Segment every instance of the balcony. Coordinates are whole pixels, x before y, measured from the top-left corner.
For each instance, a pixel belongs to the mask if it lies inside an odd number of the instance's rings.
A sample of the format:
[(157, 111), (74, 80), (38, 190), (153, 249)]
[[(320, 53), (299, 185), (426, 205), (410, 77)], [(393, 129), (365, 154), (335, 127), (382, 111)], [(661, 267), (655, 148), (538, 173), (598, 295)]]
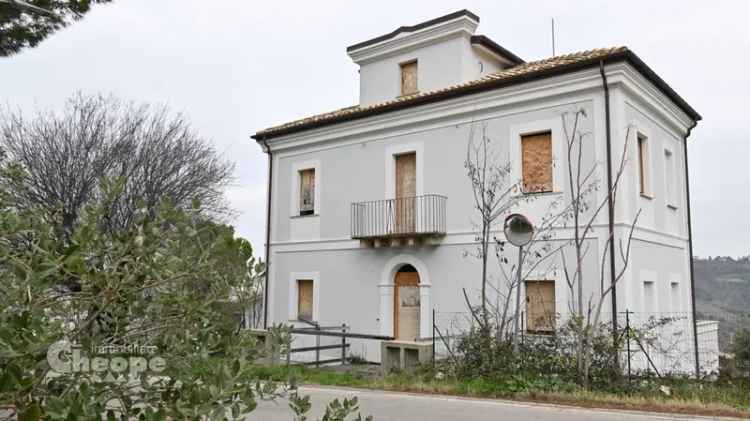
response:
[(427, 240), (443, 236), (446, 231), (446, 197), (432, 194), (428, 195), (354, 203), (351, 204), (351, 238), (368, 242), (375, 246), (386, 245), (412, 245)]

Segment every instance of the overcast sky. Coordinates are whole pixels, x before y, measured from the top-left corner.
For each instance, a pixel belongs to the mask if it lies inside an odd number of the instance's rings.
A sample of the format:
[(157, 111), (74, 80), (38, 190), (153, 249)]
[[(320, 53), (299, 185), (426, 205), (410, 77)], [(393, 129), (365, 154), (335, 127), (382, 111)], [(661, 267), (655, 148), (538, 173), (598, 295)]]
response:
[(236, 180), (227, 194), (238, 215), (233, 222), (239, 234), (250, 239), (260, 253), (264, 233), (266, 158), (249, 136), (259, 129), (299, 117), (358, 103), (358, 70), (345, 53), (345, 46), (466, 7), (481, 17), (479, 31), (528, 61), (550, 56), (550, 17), (555, 17), (558, 53), (615, 45), (628, 45), (704, 117), (689, 141), (695, 255), (750, 255), (750, 187), (750, 87), (750, 33), (746, 19), (750, 14), (750, 2), (696, 1), (495, 1), (450, 1), (306, 2), (226, 0), (115, 0), (113, 4), (95, 7), (82, 21), (54, 35), (37, 47), (8, 58), (0, 58), (0, 101), (30, 110), (36, 107), (58, 109), (73, 92), (113, 94), (124, 99), (170, 104), (174, 110), (184, 112), (201, 134), (212, 141), (220, 152), (236, 163)]

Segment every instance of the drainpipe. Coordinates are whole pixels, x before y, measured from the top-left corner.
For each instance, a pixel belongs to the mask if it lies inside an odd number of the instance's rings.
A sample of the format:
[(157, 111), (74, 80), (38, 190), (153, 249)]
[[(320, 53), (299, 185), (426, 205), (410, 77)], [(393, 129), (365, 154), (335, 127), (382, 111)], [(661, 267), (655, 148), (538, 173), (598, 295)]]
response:
[[(607, 160), (608, 214), (608, 226), (610, 242), (609, 241), (610, 269), (611, 284), (615, 282), (615, 258), (614, 223), (614, 206), (612, 190), (613, 181), (612, 176), (611, 139), (610, 106), (610, 98), (608, 85), (604, 67), (603, 59), (600, 63), (600, 72), (604, 89), (605, 107), (606, 142)], [(612, 323), (613, 335), (616, 347), (617, 343), (617, 304), (616, 285), (613, 284), (611, 293), (612, 299)], [(616, 354), (616, 361), (620, 360)]]
[(264, 329), (268, 329), (268, 310), (269, 292), (270, 252), (271, 222), (271, 210), (272, 188), (273, 160), (273, 156), (267, 142), (264, 138), (260, 138), (258, 141), (262, 143), (264, 148), (264, 152), (268, 155), (268, 176), (266, 220), (267, 225), (266, 228), (265, 255), (265, 276), (264, 293), (263, 316), (263, 325)]
[(688, 164), (688, 159), (687, 140), (693, 130), (697, 125), (697, 121), (694, 121), (683, 138), (684, 151), (685, 169), (686, 196), (687, 214), (687, 222), (688, 238), (690, 265), (690, 277), (691, 297), (694, 344), (695, 370), (696, 379), (700, 378), (699, 350), (698, 347), (698, 332), (697, 328), (695, 294), (694, 266), (693, 261), (693, 245), (692, 236), (691, 213)]

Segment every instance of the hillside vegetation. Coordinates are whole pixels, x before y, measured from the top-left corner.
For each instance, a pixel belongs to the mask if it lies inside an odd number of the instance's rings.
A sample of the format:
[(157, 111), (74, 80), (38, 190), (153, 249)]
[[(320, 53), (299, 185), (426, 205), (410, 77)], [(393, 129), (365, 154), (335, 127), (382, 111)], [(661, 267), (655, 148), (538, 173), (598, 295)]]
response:
[(720, 321), (720, 341), (722, 345), (728, 344), (733, 334), (742, 326), (747, 326), (750, 321), (750, 255), (742, 258), (721, 257), (695, 258), (694, 263), (697, 313), (701, 319)]

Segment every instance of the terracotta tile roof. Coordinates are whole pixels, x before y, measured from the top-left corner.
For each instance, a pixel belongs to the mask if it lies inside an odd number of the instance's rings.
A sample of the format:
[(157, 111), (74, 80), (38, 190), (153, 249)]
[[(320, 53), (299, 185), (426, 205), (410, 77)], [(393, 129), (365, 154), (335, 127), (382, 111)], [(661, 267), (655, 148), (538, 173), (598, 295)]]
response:
[(437, 90), (397, 98), (392, 100), (366, 106), (356, 105), (296, 120), (262, 130), (253, 135), (254, 139), (265, 139), (325, 125), (369, 116), (399, 109), (490, 89), (570, 72), (597, 65), (602, 61), (609, 63), (617, 61), (628, 61), (695, 120), (700, 120), (700, 116), (657, 75), (626, 47), (610, 47), (590, 50), (558, 56), (517, 65), (475, 80)]

